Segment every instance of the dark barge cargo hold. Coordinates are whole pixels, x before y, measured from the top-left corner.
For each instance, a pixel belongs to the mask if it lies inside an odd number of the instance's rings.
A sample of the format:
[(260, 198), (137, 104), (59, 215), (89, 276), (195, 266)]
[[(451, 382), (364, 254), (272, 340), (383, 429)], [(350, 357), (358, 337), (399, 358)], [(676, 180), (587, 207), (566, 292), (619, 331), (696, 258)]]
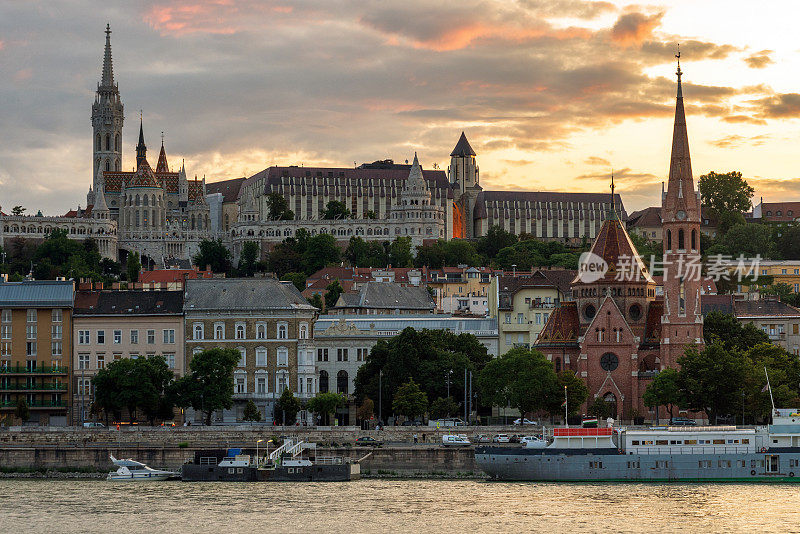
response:
[[(289, 442), (265, 458), (243, 453), (242, 449), (199, 450), (195, 452), (194, 461), (183, 465), (181, 471), (181, 480), (190, 482), (217, 481), (252, 482), (257, 481), (348, 481), (360, 478), (360, 465), (347, 459), (338, 457), (317, 457), (314, 444), (294, 443)], [(314, 457), (301, 457), (300, 452), (305, 450), (314, 450)]]

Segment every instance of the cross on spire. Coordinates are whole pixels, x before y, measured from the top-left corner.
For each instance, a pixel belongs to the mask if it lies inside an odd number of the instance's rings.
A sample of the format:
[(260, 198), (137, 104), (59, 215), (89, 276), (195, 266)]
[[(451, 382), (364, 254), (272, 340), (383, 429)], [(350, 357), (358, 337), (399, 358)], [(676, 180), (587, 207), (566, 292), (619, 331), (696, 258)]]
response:
[(681, 80), (682, 72), (680, 66), (680, 58), (681, 56), (679, 46), (679, 42), (677, 45), (677, 52), (675, 56), (677, 60), (677, 71), (676, 71), (678, 86), (678, 97), (682, 99), (682, 93)]
[(164, 131), (161, 131), (161, 142), (163, 148), (164, 145)]
[(110, 35), (111, 35), (110, 24), (107, 23), (107, 26), (105, 31), (106, 37), (104, 56), (102, 76), (101, 85), (105, 87), (113, 87), (114, 83), (113, 78), (113, 68), (111, 48)]

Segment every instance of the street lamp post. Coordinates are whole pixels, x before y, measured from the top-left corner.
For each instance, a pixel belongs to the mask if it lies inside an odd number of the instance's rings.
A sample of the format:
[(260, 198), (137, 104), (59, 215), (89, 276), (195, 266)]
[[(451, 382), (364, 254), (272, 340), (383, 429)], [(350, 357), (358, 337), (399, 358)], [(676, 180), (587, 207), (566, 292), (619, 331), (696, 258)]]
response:
[(514, 278), (516, 275), (516, 269), (517, 265), (516, 264), (512, 264), (513, 274)]
[(259, 444), (265, 440), (261, 439), (256, 441), (256, 467), (258, 468), (260, 464), (259, 448)]
[(378, 425), (382, 424), (382, 369), (380, 369), (379, 372), (379, 404)]

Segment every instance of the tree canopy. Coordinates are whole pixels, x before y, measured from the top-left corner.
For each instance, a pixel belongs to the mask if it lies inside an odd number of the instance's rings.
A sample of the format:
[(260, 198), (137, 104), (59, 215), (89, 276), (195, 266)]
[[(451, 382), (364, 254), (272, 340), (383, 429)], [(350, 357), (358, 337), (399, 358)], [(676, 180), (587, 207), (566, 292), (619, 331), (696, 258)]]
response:
[(332, 392), (323, 392), (318, 394), (308, 401), (307, 407), (310, 411), (319, 415), (323, 422), (326, 418), (330, 424), (330, 421), (334, 415), (337, 409), (341, 408), (345, 403), (345, 399), (343, 395)]
[(333, 200), (328, 202), (322, 216), (323, 219), (333, 220), (340, 219), (345, 219), (350, 217), (351, 213), (344, 202), (336, 200)]
[(230, 409), (233, 405), (233, 393), (234, 385), (233, 372), (240, 359), (240, 354), (235, 348), (212, 348), (193, 355), (189, 365), (189, 373), (175, 382), (174, 390), (180, 407), (190, 407), (204, 413), (205, 424), (210, 425), (213, 412), (222, 409)]
[(296, 421), (297, 414), (301, 409), (302, 407), (299, 401), (291, 390), (287, 388), (285, 388), (275, 405), (274, 412), (274, 419), (284, 425), (293, 425)]
[(121, 419), (123, 409), (127, 409), (129, 418), (132, 422), (137, 420), (137, 413), (140, 409), (151, 425), (158, 419), (171, 419), (174, 404), (171, 392), (174, 375), (167, 365), (163, 356), (148, 356), (135, 359), (125, 358), (110, 362), (104, 369), (100, 369), (92, 379), (95, 390), (94, 402), (106, 415), (106, 421), (110, 415), (116, 420)]
[(204, 239), (199, 245), (199, 251), (193, 258), (193, 263), (201, 269), (205, 269), (208, 265), (213, 272), (230, 274), (232, 268), (230, 252), (221, 240), (212, 240)]
[(751, 199), (754, 193), (754, 188), (743, 179), (741, 173), (736, 171), (720, 174), (712, 171), (698, 179), (698, 187), (703, 205), (712, 209), (717, 215), (719, 219), (719, 229), (722, 234), (726, 234), (729, 228), (737, 224), (744, 223), (742, 213), (751, 210)]
[(267, 198), (268, 216), (270, 220), (294, 220), (294, 215), (293, 211), (289, 209), (287, 200), (281, 193), (270, 193)]
[(393, 411), (398, 414), (413, 420), (422, 415), (426, 412), (428, 404), (427, 396), (411, 378), (409, 381), (403, 384), (398, 388), (393, 397), (392, 404)]

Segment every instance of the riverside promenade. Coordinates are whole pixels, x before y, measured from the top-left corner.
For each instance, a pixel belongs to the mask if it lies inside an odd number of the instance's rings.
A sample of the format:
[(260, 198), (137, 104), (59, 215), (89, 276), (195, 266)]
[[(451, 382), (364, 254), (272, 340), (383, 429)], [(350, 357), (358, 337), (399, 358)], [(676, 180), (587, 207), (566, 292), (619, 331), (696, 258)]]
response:
[[(440, 429), (425, 426), (415, 427), (387, 427), (379, 431), (362, 430), (357, 427), (288, 427), (257, 425), (233, 426), (152, 427), (140, 426), (113, 428), (86, 428), (12, 427), (0, 429), (0, 471), (39, 469), (112, 470), (109, 455), (134, 458), (153, 467), (177, 469), (200, 449), (236, 447), (255, 450), (257, 441), (262, 452), (275, 446), (269, 442), (289, 438), (318, 444), (318, 456), (340, 456), (360, 461), (362, 472), (367, 476), (458, 477), (481, 476), (475, 463), (473, 447), (454, 449), (441, 446), (441, 435), (449, 433), (467, 434), (474, 443), (478, 435), (513, 434), (531, 434), (535, 429), (515, 427), (463, 427)], [(382, 442), (382, 446), (355, 446), (355, 439), (362, 436), (370, 436)], [(416, 433), (418, 441), (415, 445), (413, 438)]]

